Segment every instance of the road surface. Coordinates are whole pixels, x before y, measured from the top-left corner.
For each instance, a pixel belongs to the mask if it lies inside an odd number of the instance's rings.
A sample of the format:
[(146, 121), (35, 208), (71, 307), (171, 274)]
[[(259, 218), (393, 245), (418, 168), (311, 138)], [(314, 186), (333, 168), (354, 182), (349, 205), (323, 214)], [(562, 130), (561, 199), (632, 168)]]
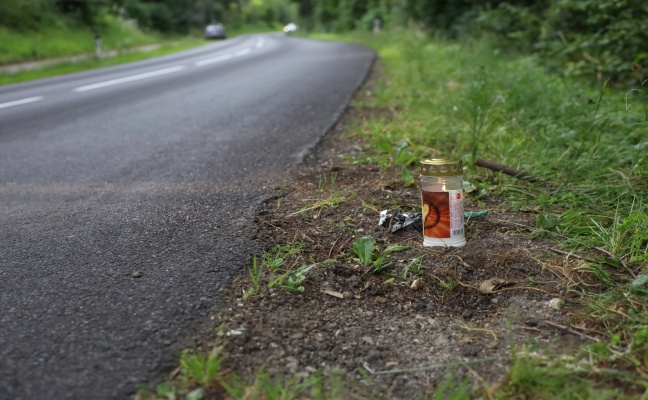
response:
[(79, 399), (128, 399), (140, 382), (158, 379), (177, 361), (177, 351), (187, 344), (191, 334), (207, 325), (211, 314), (222, 304), (230, 276), (250, 263), (251, 255), (260, 248), (251, 236), (252, 218), (264, 200), (276, 193), (275, 188), (288, 167), (297, 165), (335, 122), (366, 75), (375, 56), (373, 51), (361, 46), (266, 34), (239, 37), (177, 54), (131, 64), (0, 88), (0, 400)]

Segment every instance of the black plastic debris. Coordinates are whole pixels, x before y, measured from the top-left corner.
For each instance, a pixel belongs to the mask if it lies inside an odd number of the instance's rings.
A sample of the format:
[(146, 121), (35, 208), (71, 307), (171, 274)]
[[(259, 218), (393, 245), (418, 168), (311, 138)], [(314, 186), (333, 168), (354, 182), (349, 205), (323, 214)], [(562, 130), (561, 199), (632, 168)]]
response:
[(380, 214), (379, 225), (387, 228), (390, 234), (407, 227), (411, 227), (418, 230), (422, 230), (422, 213), (414, 213), (404, 212), (400, 213), (396, 211), (390, 212), (387, 210), (383, 210)]
[[(407, 227), (411, 227), (418, 230), (422, 230), (422, 213), (399, 212), (395, 211), (391, 212), (387, 210), (380, 211), (379, 226), (387, 228), (390, 234)], [(466, 220), (473, 219), (484, 219), (488, 216), (489, 212), (485, 211), (464, 212), (464, 217)]]

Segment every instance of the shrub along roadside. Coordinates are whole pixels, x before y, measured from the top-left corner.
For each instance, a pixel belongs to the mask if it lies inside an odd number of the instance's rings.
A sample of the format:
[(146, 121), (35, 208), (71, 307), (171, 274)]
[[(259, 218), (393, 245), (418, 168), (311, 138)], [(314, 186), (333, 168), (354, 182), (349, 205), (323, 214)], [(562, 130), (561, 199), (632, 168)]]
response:
[[(485, 398), (576, 398), (584, 393), (601, 398), (618, 398), (618, 392), (591, 389), (610, 382), (622, 391), (626, 381), (645, 388), (648, 371), (648, 319), (644, 303), (648, 294), (648, 204), (648, 128), (642, 80), (626, 92), (559, 79), (546, 74), (533, 57), (502, 57), (493, 52), (492, 47), (483, 42), (450, 43), (430, 40), (418, 32), (393, 32), (388, 35), (324, 36), (364, 43), (378, 49), (386, 73), (373, 96), (354, 106), (387, 111), (393, 119), (378, 118), (353, 129), (369, 143), (361, 157), (347, 159), (352, 163), (377, 165), (382, 168), (398, 167), (414, 175), (417, 161), (430, 156), (461, 157), (466, 165), (466, 191), (476, 202), (502, 198), (502, 209), (533, 213), (538, 217), (534, 235), (554, 239), (563, 252), (580, 258), (576, 268), (566, 264), (560, 277), (564, 288), (580, 298), (581, 309), (575, 310), (569, 322), (601, 338), (558, 361), (544, 360), (529, 349), (518, 349), (508, 374), (498, 384), (484, 384)], [(262, 273), (270, 271), (288, 291), (299, 292), (299, 275), (290, 282), (282, 269), (291, 253), (299, 249), (290, 244), (260, 256), (249, 272), (254, 294), (263, 294)], [(473, 165), (478, 158), (496, 161), (531, 173), (539, 180), (532, 182), (513, 178)], [(215, 388), (227, 388), (229, 376), (221, 375), (207, 386), (194, 379), (190, 385), (176, 378), (170, 388), (175, 394), (192, 393), (202, 387), (201, 397)], [(469, 398), (466, 386), (441, 387), (436, 393), (453, 393), (454, 398)], [(258, 380), (269, 389), (278, 384), (291, 389), (295, 383), (276, 383), (260, 372)], [(343, 196), (344, 188), (336, 188), (335, 193)], [(299, 397), (292, 391), (283, 398)], [(243, 386), (259, 388), (254, 381)], [(313, 387), (324, 387), (320, 380)]]

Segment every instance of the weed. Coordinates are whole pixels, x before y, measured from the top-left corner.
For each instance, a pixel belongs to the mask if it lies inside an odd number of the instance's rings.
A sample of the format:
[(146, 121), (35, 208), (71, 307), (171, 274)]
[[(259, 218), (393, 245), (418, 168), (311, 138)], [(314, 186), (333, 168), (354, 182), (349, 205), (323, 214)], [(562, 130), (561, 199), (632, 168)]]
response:
[[(503, 381), (507, 384), (497, 393), (496, 398), (500, 399), (517, 398), (523, 395), (527, 398), (536, 399), (615, 399), (622, 398), (618, 389), (606, 387), (606, 383), (603, 379), (594, 385), (587, 377), (592, 371), (588, 365), (582, 360), (568, 356), (553, 358), (532, 353), (515, 353), (512, 365), (508, 374)], [(603, 349), (604, 345), (598, 347)]]
[(180, 380), (186, 386), (190, 386), (197, 383), (203, 387), (207, 387), (211, 385), (221, 373), (221, 365), (225, 358), (223, 354), (224, 345), (222, 344), (213, 348), (208, 354), (196, 353), (189, 350), (185, 350), (181, 352), (180, 363)]
[(424, 258), (424, 256), (420, 256), (411, 260), (411, 262), (404, 268), (403, 272), (402, 277), (406, 279), (408, 278), (410, 274), (419, 275), (423, 274), (422, 273), (422, 265)]
[(335, 183), (337, 175), (337, 172), (332, 172), (328, 179), (326, 173), (325, 173), (321, 176), (320, 176), (318, 184), (318, 191), (321, 192), (325, 190), (327, 185), (328, 184), (332, 190), (335, 186)]
[(311, 265), (309, 266), (304, 266), (300, 267), (297, 271), (290, 271), (281, 282), (281, 285), (284, 289), (295, 292), (304, 292), (305, 288), (300, 284), (305, 280), (307, 275), (309, 271), (315, 267), (315, 265)]
[(253, 263), (252, 267), (248, 270), (249, 275), (255, 288), (258, 288), (260, 283), (260, 279), (263, 271), (263, 264), (257, 264), (257, 259), (255, 255), (253, 258)]
[(433, 399), (436, 400), (467, 400), (473, 398), (468, 385), (468, 379), (466, 378), (459, 382), (456, 382), (452, 375), (448, 374), (440, 386), (436, 388)]
[(296, 213), (301, 215), (305, 216), (307, 212), (316, 209), (320, 211), (323, 209), (328, 207), (334, 209), (338, 207), (340, 203), (346, 200), (347, 198), (337, 193), (334, 193), (326, 198), (322, 199), (315, 199), (313, 204), (308, 204), (303, 208)]
[(333, 399), (339, 398), (342, 386), (340, 377), (336, 374), (326, 374), (320, 373), (312, 375), (300, 382), (297, 378), (285, 380), (272, 379), (269, 373), (260, 367), (257, 372), (255, 379), (251, 382), (247, 382), (237, 375), (233, 375), (230, 380), (223, 384), (228, 394), (234, 399), (266, 399), (289, 400), (302, 398), (306, 398), (318, 400)]
[(373, 258), (373, 252), (375, 244), (373, 237), (369, 236), (358, 238), (353, 242), (353, 250), (360, 260), (365, 267), (369, 266)]
[(415, 179), (411, 172), (408, 168), (403, 168), (402, 171), (402, 180), (404, 187), (408, 187), (414, 184), (415, 180)]
[(375, 240), (370, 236), (366, 236), (355, 239), (352, 246), (354, 253), (358, 256), (358, 260), (366, 267), (371, 266), (370, 271), (375, 274), (382, 273), (392, 264), (388, 260), (388, 254), (396, 252), (408, 250), (411, 247), (404, 246), (390, 245), (383, 251), (378, 253), (374, 253), (375, 245)]
[(260, 268), (267, 268), (270, 272), (275, 273), (285, 264), (286, 260), (295, 256), (302, 250), (303, 246), (299, 244), (289, 244), (285, 245), (279, 245), (275, 246), (270, 252), (263, 251), (263, 264)]

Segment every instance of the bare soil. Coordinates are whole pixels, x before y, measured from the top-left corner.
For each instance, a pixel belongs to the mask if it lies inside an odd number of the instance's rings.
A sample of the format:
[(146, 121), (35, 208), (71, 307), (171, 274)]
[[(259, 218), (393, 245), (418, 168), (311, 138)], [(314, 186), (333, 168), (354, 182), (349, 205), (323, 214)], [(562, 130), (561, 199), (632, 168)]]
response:
[[(392, 234), (378, 224), (379, 210), (397, 208), (412, 210), (420, 206), (419, 188), (403, 186), (400, 170), (382, 170), (370, 165), (354, 165), (344, 161), (342, 155), (358, 157), (363, 154), (364, 141), (347, 131), (359, 121), (389, 113), (379, 110), (350, 108), (302, 167), (293, 172), (288, 180), (276, 186), (276, 196), (267, 202), (256, 218), (257, 237), (269, 251), (276, 245), (300, 243), (304, 246), (299, 256), (286, 269), (319, 263), (306, 275), (303, 294), (265, 286), (255, 295), (243, 300), (243, 293), (254, 285), (245, 270), (231, 287), (231, 302), (213, 320), (227, 332), (228, 369), (247, 377), (254, 376), (260, 364), (274, 376), (304, 378), (321, 370), (338, 369), (356, 397), (380, 397), (394, 399), (407, 399), (431, 396), (448, 373), (459, 379), (466, 377), (473, 383), (495, 383), (503, 377), (511, 362), (512, 350), (526, 344), (550, 355), (579, 345), (583, 338), (560, 328), (576, 300), (564, 290), (559, 270), (573, 261), (551, 250), (556, 245), (529, 235), (535, 226), (535, 215), (508, 212), (502, 199), (482, 199), (479, 205), (468, 196), (464, 205), (467, 211), (489, 210), (488, 218), (466, 220), (467, 246), (460, 248), (424, 248), (420, 230), (407, 228)], [(356, 237), (372, 235), (380, 251), (391, 244), (409, 246), (410, 250), (391, 254), (392, 266), (377, 275), (353, 259), (352, 242)], [(411, 261), (424, 256), (420, 274), (384, 283), (391, 277), (400, 276)], [(375, 66), (372, 75), (358, 94), (360, 98), (370, 95), (377, 73)], [(336, 206), (313, 207), (317, 200), (328, 199), (333, 195), (343, 198)], [(479, 287), (492, 278), (500, 279), (503, 284), (493, 287)], [(323, 190), (320, 185), (325, 174), (329, 183)], [(555, 306), (556, 298), (565, 302), (561, 308)], [(267, 284), (273, 277), (265, 275), (262, 282)], [(334, 173), (335, 185), (329, 182)]]

